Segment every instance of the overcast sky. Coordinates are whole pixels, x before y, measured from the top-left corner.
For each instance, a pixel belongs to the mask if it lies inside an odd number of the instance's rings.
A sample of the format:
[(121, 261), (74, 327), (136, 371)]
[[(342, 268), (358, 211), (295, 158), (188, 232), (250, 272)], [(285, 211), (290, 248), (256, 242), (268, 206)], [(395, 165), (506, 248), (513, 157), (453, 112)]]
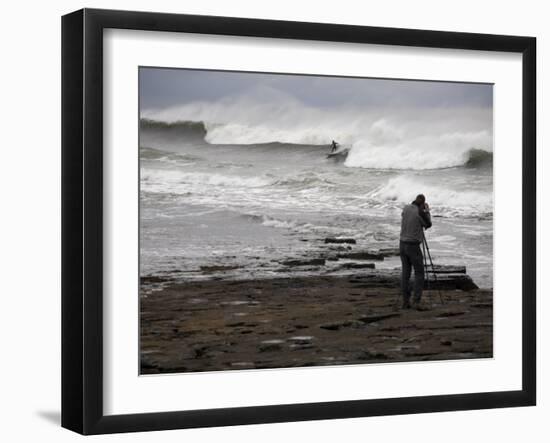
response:
[(319, 107), (328, 106), (355, 105), (369, 107), (380, 106), (427, 107), (457, 107), (462, 106), (487, 108), (493, 105), (492, 85), (482, 84), (376, 79), (294, 75), (247, 73), (238, 72), (151, 68), (140, 68), (140, 100), (142, 110), (161, 109), (198, 101), (214, 102), (225, 98), (247, 96), (269, 98), (269, 93), (276, 94), (280, 97), (286, 96), (309, 106)]

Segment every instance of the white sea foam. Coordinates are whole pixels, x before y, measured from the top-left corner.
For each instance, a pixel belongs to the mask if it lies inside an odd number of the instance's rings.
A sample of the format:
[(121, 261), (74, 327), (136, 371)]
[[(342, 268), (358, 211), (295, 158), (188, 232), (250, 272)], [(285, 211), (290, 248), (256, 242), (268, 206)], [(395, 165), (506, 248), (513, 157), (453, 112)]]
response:
[(141, 183), (143, 191), (158, 192), (185, 193), (200, 189), (206, 186), (210, 187), (251, 189), (269, 185), (270, 181), (266, 178), (254, 176), (249, 177), (225, 175), (213, 173), (191, 172), (185, 172), (175, 169), (143, 169), (141, 173)]
[[(492, 214), (493, 208), (493, 197), (491, 191), (471, 190), (461, 190), (451, 189), (444, 186), (427, 183), (420, 178), (403, 175), (390, 179), (387, 183), (371, 193), (371, 198), (383, 202), (396, 204), (399, 206), (411, 202), (417, 193), (424, 193), (432, 209), (432, 214), (445, 216), (460, 215), (476, 215)], [(410, 190), (414, 190), (413, 194)]]
[(262, 219), (262, 225), (269, 227), (279, 228), (284, 229), (296, 229), (299, 225), (296, 221), (290, 220), (280, 220), (272, 218), (267, 216), (263, 216)]

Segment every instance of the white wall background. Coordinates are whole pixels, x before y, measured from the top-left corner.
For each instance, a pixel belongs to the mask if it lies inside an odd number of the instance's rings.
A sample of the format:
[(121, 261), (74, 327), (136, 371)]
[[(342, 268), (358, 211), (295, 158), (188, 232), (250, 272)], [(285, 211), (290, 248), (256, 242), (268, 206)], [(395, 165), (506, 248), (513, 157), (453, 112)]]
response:
[[(424, 0), (410, 1), (360, 2), (349, 0), (329, 2), (298, 0), (257, 1), (237, 0), (204, 0), (184, 3), (162, 0), (60, 1), (48, 2), (8, 2), (3, 3), (0, 45), (0, 295), (0, 438), (6, 442), (35, 441), (69, 442), (85, 438), (59, 427), (60, 405), (60, 15), (84, 7), (142, 10), (385, 26), (537, 36), (538, 40), (539, 255), (538, 274), (542, 274), (550, 264), (550, 256), (541, 252), (544, 247), (550, 247), (549, 235), (539, 227), (549, 222), (549, 206), (543, 204), (543, 196), (549, 195), (548, 178), (543, 178), (543, 171), (550, 173), (549, 157), (542, 155), (545, 126), (550, 119), (550, 97), (541, 80), (550, 75), (550, 31), (544, 2), (529, 0), (519, 2), (473, 1), (448, 2)], [(95, 437), (94, 441), (135, 441), (139, 442), (198, 441), (251, 442), (363, 440), (379, 441), (436, 442), (493, 441), (497, 442), (548, 441), (550, 409), (550, 352), (546, 344), (550, 337), (550, 327), (544, 314), (550, 305), (545, 296), (550, 284), (539, 278), (538, 407), (354, 419), (120, 435)]]

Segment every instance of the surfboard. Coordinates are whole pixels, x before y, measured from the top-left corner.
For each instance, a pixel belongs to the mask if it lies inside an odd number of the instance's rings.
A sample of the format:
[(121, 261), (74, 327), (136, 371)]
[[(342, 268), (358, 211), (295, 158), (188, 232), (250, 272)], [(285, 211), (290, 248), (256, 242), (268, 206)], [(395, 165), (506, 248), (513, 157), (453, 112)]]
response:
[(349, 149), (348, 147), (340, 147), (335, 151), (328, 154), (327, 153), (327, 158), (332, 158), (336, 157), (347, 156)]

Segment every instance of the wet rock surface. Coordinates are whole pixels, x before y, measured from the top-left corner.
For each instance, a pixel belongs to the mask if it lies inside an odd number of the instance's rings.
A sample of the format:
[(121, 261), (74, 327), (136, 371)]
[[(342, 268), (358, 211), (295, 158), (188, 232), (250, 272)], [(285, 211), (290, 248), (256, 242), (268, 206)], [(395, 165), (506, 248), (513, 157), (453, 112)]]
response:
[[(478, 288), (469, 275), (461, 272), (452, 272), (456, 267), (451, 267), (451, 272), (445, 273), (443, 267), (440, 267), (439, 271), (434, 274), (431, 270), (427, 272), (424, 284), (424, 289), (441, 290), (453, 290), (470, 291)], [(378, 270), (375, 272), (362, 273), (361, 275), (350, 277), (353, 282), (365, 288), (376, 286), (391, 288), (399, 288), (401, 279), (401, 270), (397, 268), (389, 270)]]
[(339, 265), (340, 270), (341, 269), (374, 269), (375, 267), (374, 263), (344, 263)]
[(313, 259), (291, 260), (287, 260), (280, 263), (284, 265), (285, 266), (293, 267), (296, 266), (324, 266), (326, 262), (327, 261), (323, 258), (317, 258)]
[(368, 251), (364, 251), (360, 252), (353, 252), (338, 254), (338, 258), (350, 259), (355, 260), (384, 260), (384, 255), (376, 252)]
[(356, 239), (352, 238), (332, 237), (328, 237), (323, 241), (327, 244), (355, 244), (357, 243)]
[(201, 266), (200, 269), (203, 273), (208, 274), (219, 272), (228, 271), (234, 270), (239, 268), (239, 266), (227, 266), (215, 265), (213, 266)]
[(395, 285), (396, 272), (374, 272), (368, 275), (303, 277), (237, 281), (206, 281), (168, 286), (140, 299), (141, 374), (356, 364), (428, 360), (439, 360), (492, 357), (493, 327), (492, 290), (467, 290), (448, 289), (424, 291), (423, 302), (429, 309), (425, 311), (402, 310), (399, 291)]

